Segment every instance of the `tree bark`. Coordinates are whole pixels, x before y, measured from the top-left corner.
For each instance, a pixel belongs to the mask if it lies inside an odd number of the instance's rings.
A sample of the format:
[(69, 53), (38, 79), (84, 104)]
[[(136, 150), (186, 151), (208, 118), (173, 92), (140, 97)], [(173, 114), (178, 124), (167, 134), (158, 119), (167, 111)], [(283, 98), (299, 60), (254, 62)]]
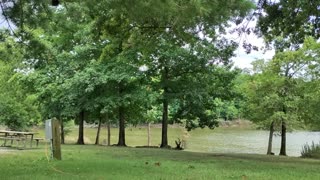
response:
[(272, 121), (270, 127), (269, 139), (268, 144), (267, 155), (274, 155), (274, 153), (272, 153), (272, 144), (273, 140), (274, 126), (274, 121)]
[(151, 146), (151, 124), (149, 121), (148, 126), (148, 146)]
[(280, 154), (278, 155), (282, 155), (284, 156), (288, 155), (286, 153), (286, 123), (283, 119), (282, 121), (281, 130), (281, 143)]
[(168, 102), (166, 98), (164, 98), (163, 101), (163, 107), (162, 124), (162, 138), (160, 147), (163, 148), (167, 148), (168, 146), (168, 139), (167, 135), (168, 125)]
[[(286, 156), (286, 123), (284, 118), (282, 116), (281, 123), (281, 144), (280, 151), (279, 155)], [(288, 88), (289, 90), (288, 83), (289, 83), (288, 81), (290, 78), (289, 73), (290, 69), (288, 64), (285, 71), (285, 77), (286, 77), (285, 81), (285, 85), (283, 90), (282, 95), (284, 98), (283, 102), (287, 102), (286, 101), (288, 94)], [(282, 107), (282, 112), (285, 114), (283, 115), (287, 115), (287, 109), (285, 104), (283, 104)]]
[(102, 117), (99, 117), (99, 121), (98, 126), (96, 138), (95, 145), (98, 145), (99, 144), (99, 140), (101, 127), (102, 121)]
[(167, 67), (165, 67), (163, 72), (162, 79), (164, 85), (163, 90), (164, 90), (163, 95), (163, 105), (162, 122), (162, 136), (161, 143), (160, 147), (163, 148), (167, 148), (168, 146), (168, 139), (167, 135), (168, 131), (168, 101), (167, 97), (168, 91), (167, 82), (169, 78), (168, 75), (169, 71)]
[(60, 116), (60, 120), (61, 132), (61, 144), (65, 144), (65, 138), (64, 125), (63, 120)]
[[(119, 131), (118, 142), (117, 146), (126, 146), (125, 139), (125, 110), (123, 106), (124, 105), (120, 105), (118, 108), (119, 118)], [(119, 98), (122, 97), (124, 89), (123, 84), (120, 82), (118, 85), (118, 94)]]
[(82, 145), (86, 144), (84, 142), (84, 124), (85, 112), (83, 111), (81, 111), (79, 115), (79, 133), (78, 137), (77, 144)]
[(110, 129), (111, 124), (110, 126), (110, 122), (107, 118), (107, 145), (110, 146), (111, 145), (110, 141), (111, 143), (111, 127)]
[(125, 124), (124, 109), (123, 107), (119, 107), (119, 137), (117, 146), (126, 146), (125, 141)]

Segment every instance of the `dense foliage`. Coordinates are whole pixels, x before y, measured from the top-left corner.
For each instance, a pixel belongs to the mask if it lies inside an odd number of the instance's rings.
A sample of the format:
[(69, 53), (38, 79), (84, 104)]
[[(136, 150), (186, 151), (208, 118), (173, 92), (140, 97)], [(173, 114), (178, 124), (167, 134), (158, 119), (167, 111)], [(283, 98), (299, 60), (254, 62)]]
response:
[(302, 44), (306, 36), (314, 36), (315, 38), (319, 38), (320, 33), (320, 13), (319, 9), (320, 3), (319, 1), (299, 0), (300, 1), (292, 0), (281, 0), (277, 1), (269, 0), (259, 0), (258, 6), (259, 10), (258, 17), (258, 23), (257, 27), (260, 32), (265, 38), (269, 43), (274, 42), (277, 49), (284, 49), (290, 47), (298, 50), (300, 44)]
[[(281, 126), (282, 138), (284, 144), (287, 125), (290, 129), (300, 127), (319, 125), (319, 114), (317, 109), (320, 102), (319, 95), (319, 45), (317, 41), (319, 28), (318, 4), (308, 5), (302, 2), (286, 1), (270, 2), (266, 0), (258, 3), (259, 16), (257, 30), (267, 41), (275, 46), (277, 53), (271, 61), (258, 60), (253, 63), (254, 68), (251, 74), (232, 68), (231, 60), (238, 45), (235, 41), (225, 38), (226, 30), (232, 22), (239, 23), (253, 7), (252, 2), (247, 0), (203, 1), (193, 1), (167, 0), (163, 1), (119, 0), (65, 1), (58, 6), (52, 6), (47, 1), (37, 0), (0, 1), (3, 15), (15, 28), (0, 31), (0, 91), (0, 122), (12, 129), (22, 128), (35, 124), (44, 119), (56, 117), (61, 121), (63, 133), (63, 122), (74, 119), (79, 126), (78, 144), (84, 144), (83, 122), (111, 122), (119, 126), (119, 146), (125, 146), (125, 127), (129, 124), (136, 124), (148, 122), (162, 122), (162, 134), (161, 147), (168, 147), (167, 127), (169, 123), (181, 123), (189, 130), (200, 127), (214, 128), (218, 126), (218, 119), (231, 120), (238, 118), (247, 118), (266, 127), (273, 122)], [(286, 154), (283, 146), (282, 155)]]
[[(79, 144), (84, 144), (83, 135), (83, 122), (96, 117), (114, 119), (118, 119), (119, 130), (119, 140), (118, 145), (125, 146), (125, 126), (130, 123), (135, 124), (146, 121), (144, 117), (151, 118), (149, 109), (162, 109), (162, 139), (161, 146), (165, 148), (168, 144), (167, 135), (167, 124), (174, 122), (183, 122), (189, 130), (194, 128), (208, 126), (212, 129), (218, 125), (216, 119), (223, 115), (212, 113), (214, 105), (214, 99), (232, 100), (235, 95), (232, 91), (232, 81), (237, 73), (231, 70), (230, 60), (237, 45), (235, 42), (219, 37), (219, 34), (223, 34), (229, 22), (243, 18), (253, 5), (248, 1), (192, 1), (183, 3), (177, 0), (161, 1), (117, 1), (103, 0), (86, 2), (80, 1), (66, 2), (54, 7), (44, 1), (29, 0), (25, 1), (11, 1), (1, 2), (3, 13), (16, 27), (13, 34), (24, 52), (19, 59), (30, 71), (18, 79), (24, 85), (22, 89), (33, 95), (39, 103), (39, 109), (43, 118), (57, 117), (61, 120), (75, 118), (79, 124)], [(140, 70), (143, 66), (147, 70)]]

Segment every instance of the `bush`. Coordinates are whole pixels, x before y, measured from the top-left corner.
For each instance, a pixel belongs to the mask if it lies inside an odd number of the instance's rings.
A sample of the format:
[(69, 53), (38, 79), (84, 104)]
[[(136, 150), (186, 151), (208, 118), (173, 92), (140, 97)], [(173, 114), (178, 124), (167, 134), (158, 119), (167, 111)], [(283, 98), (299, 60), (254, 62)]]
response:
[(320, 142), (319, 144), (315, 144), (313, 141), (311, 145), (307, 144), (304, 145), (301, 152), (301, 157), (306, 158), (315, 158), (320, 159)]

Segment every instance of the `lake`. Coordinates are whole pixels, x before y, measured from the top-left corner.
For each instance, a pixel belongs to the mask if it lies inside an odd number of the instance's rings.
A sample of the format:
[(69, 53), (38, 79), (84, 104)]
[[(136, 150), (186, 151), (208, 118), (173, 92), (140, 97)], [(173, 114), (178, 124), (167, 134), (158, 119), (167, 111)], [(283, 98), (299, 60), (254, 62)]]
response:
[[(220, 129), (212, 130), (206, 129), (200, 130), (201, 129), (189, 132), (190, 135), (187, 140), (185, 150), (190, 151), (208, 152), (221, 153), (245, 153), (262, 154), (266, 154), (267, 150), (269, 131), (255, 130), (244, 130), (224, 129)], [(319, 143), (320, 141), (320, 132), (295, 131), (297, 132), (287, 132), (287, 156), (299, 156), (303, 145), (307, 143), (311, 144), (312, 142)], [(272, 151), (277, 155), (280, 151), (280, 147), (281, 139), (280, 135), (275, 135), (273, 138), (273, 147)]]

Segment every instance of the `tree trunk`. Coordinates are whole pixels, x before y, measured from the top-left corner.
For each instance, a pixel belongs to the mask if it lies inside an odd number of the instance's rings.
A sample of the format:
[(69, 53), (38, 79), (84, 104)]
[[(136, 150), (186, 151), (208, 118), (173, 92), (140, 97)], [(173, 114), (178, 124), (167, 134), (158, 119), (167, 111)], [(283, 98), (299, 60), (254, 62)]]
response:
[(60, 116), (60, 120), (61, 132), (61, 144), (65, 144), (65, 139), (64, 126), (63, 120)]
[(99, 117), (99, 121), (98, 126), (96, 138), (95, 145), (98, 145), (99, 144), (99, 140), (101, 127), (102, 121), (102, 117)]
[(119, 137), (117, 146), (126, 146), (125, 141), (125, 124), (124, 111), (123, 107), (119, 107)]
[[(279, 155), (286, 156), (286, 123), (284, 118), (282, 116), (281, 121), (281, 144), (280, 151)], [(287, 81), (290, 79), (289, 74), (290, 69), (288, 65), (287, 66), (285, 72), (285, 78), (286, 76), (285, 82), (285, 84), (284, 88), (282, 92), (283, 102), (286, 102), (286, 98), (287, 100), (289, 86), (288, 85), (289, 82)], [(285, 103), (282, 106), (282, 112), (285, 114), (283, 115), (287, 115), (287, 109)]]
[(85, 112), (83, 111), (81, 111), (79, 115), (79, 132), (77, 144), (84, 145), (84, 124)]
[(278, 155), (282, 155), (284, 156), (288, 155), (286, 153), (286, 123), (283, 119), (282, 121), (281, 130), (281, 143), (280, 154)]
[(272, 121), (270, 127), (269, 139), (268, 144), (267, 155), (274, 155), (274, 153), (272, 151), (272, 144), (273, 140), (274, 126), (274, 121)]
[(111, 143), (111, 133), (110, 122), (111, 121), (107, 120), (107, 145), (109, 146), (111, 145), (110, 141)]
[(167, 84), (166, 86), (169, 77), (168, 76), (169, 71), (167, 67), (165, 67), (163, 72), (162, 79), (162, 80), (164, 84), (163, 91), (164, 89), (163, 96), (163, 106), (162, 123), (162, 138), (160, 147), (163, 148), (167, 148), (168, 146), (168, 139), (167, 135), (168, 131), (168, 98), (167, 100), (168, 89)]
[(148, 126), (148, 146), (151, 146), (151, 124), (149, 121)]
[(167, 99), (163, 99), (163, 107), (162, 124), (162, 139), (160, 147), (163, 148), (167, 148), (168, 146), (168, 139), (167, 135), (168, 125), (168, 103)]
[[(123, 106), (121, 104), (118, 109), (119, 117), (119, 133), (118, 142), (117, 146), (126, 146), (125, 141), (125, 110)], [(123, 94), (124, 88), (122, 83), (120, 82), (118, 85), (118, 94), (119, 98), (123, 96)]]

